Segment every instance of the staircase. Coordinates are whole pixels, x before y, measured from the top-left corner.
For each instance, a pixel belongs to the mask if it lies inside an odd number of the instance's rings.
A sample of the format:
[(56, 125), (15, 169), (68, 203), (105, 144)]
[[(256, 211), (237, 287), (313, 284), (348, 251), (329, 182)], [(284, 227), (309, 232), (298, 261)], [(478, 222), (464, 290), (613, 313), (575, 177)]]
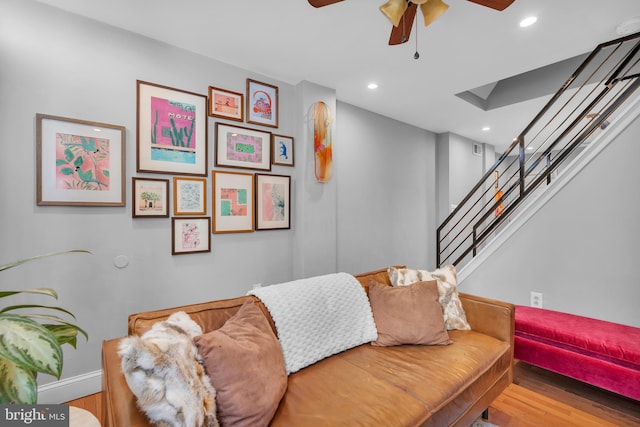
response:
[(526, 201), (548, 189), (559, 176), (567, 171), (572, 161), (588, 148), (592, 149), (603, 140), (609, 126), (622, 116), (626, 109), (637, 97), (632, 96), (640, 84), (640, 32), (599, 45), (574, 72), (530, 123), (512, 143), (437, 229), (437, 267), (452, 264), (459, 269), (470, 261), (504, 229), (516, 214), (527, 208)]

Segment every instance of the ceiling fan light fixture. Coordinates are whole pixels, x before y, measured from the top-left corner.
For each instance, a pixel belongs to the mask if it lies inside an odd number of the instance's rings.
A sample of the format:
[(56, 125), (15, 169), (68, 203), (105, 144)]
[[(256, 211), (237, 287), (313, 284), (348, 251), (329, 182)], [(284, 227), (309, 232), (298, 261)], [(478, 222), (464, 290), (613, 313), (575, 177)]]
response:
[(424, 25), (427, 26), (429, 25), (441, 16), (449, 7), (449, 6), (441, 0), (428, 0), (428, 1), (421, 3), (420, 6), (424, 19)]
[(380, 6), (380, 10), (391, 22), (396, 28), (399, 24), (401, 19), (404, 13), (408, 7), (408, 2), (405, 0), (388, 0), (384, 5)]

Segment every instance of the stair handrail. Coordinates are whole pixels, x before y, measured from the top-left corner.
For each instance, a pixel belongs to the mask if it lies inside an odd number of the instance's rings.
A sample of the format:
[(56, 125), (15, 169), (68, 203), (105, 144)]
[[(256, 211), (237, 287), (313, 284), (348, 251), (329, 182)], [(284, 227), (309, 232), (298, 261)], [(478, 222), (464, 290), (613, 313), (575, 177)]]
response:
[[(627, 101), (640, 85), (640, 32), (598, 45), (577, 68), (539, 112), (450, 213), (437, 229), (437, 267), (447, 264), (457, 265), (471, 255), (475, 256), (479, 247), (508, 219), (528, 196), (545, 182), (550, 183), (552, 174), (599, 129), (605, 129), (612, 115)], [(531, 164), (526, 164), (526, 136), (542, 123), (541, 129), (533, 136), (532, 141), (539, 137), (556, 118), (562, 121), (542, 143), (540, 148), (544, 147)], [(495, 188), (502, 194), (487, 202), (486, 198), (493, 185), (486, 185), (502, 165), (506, 170), (514, 170), (499, 188), (496, 180)], [(605, 65), (611, 60), (615, 61), (612, 67), (604, 72), (604, 76), (584, 98), (568, 113), (564, 110), (575, 100), (580, 92), (602, 73)], [(541, 121), (576, 84), (577, 90), (545, 124)], [(608, 55), (587, 75), (582, 84), (578, 81), (583, 72), (587, 72), (597, 58), (609, 49)], [(590, 120), (583, 127), (579, 124), (586, 119)], [(562, 148), (561, 143), (568, 138), (568, 142)], [(513, 161), (505, 165), (508, 159), (513, 156)], [(517, 170), (511, 169), (517, 161)], [(602, 91), (596, 93), (600, 86)], [(592, 112), (599, 108), (597, 114)]]

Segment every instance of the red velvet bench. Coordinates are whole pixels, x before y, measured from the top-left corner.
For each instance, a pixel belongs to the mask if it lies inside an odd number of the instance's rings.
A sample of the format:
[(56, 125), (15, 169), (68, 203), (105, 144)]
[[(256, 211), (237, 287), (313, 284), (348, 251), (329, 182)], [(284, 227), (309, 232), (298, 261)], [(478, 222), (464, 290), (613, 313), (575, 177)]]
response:
[(524, 306), (516, 306), (515, 317), (515, 358), (525, 362), (587, 383), (636, 400), (640, 400), (640, 328), (555, 311)]

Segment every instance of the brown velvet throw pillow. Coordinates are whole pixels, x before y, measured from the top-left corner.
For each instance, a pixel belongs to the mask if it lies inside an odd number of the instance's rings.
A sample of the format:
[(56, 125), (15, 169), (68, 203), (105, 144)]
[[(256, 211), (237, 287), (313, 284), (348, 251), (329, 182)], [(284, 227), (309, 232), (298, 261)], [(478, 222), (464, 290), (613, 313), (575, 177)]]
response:
[(371, 344), (375, 346), (390, 346), (406, 344), (439, 345), (446, 345), (452, 343), (445, 328), (442, 308), (438, 301), (439, 297), (436, 280), (431, 280), (400, 287), (393, 287), (373, 281), (369, 282), (369, 297), (378, 334), (378, 339)]
[(204, 360), (204, 367), (217, 393), (216, 399), (218, 412), (218, 418), (223, 426), (267, 426), (273, 417), (286, 390), (288, 379), (285, 370), (284, 361), (280, 345), (269, 324), (268, 320), (254, 302), (250, 300), (218, 330), (212, 331), (194, 339), (200, 354)]

